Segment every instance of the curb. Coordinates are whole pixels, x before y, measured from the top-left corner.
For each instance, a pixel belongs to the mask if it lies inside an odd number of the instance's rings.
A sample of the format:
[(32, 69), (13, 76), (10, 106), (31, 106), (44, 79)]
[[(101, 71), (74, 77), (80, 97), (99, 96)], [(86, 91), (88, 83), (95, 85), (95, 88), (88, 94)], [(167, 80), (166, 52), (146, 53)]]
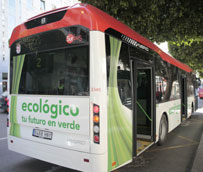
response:
[(196, 150), (196, 154), (193, 164), (191, 172), (203, 172), (203, 132), (201, 138), (197, 151)]

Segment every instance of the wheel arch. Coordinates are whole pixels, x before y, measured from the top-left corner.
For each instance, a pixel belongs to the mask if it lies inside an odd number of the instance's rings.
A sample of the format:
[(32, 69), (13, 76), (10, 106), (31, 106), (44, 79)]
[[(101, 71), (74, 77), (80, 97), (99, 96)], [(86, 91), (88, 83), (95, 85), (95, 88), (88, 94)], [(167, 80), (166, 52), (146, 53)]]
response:
[(165, 112), (163, 112), (161, 116), (160, 121), (161, 121), (162, 116), (165, 115), (166, 116), (168, 128), (166, 129), (168, 129), (167, 134), (169, 131), (169, 121), (168, 114)]

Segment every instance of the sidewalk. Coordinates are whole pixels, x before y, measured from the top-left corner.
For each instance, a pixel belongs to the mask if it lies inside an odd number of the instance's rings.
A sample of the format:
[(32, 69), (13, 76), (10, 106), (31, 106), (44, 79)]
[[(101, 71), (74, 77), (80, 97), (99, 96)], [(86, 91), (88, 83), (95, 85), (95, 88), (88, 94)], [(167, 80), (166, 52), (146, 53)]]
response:
[[(190, 172), (203, 172), (203, 132), (201, 138), (201, 139), (197, 150), (195, 158), (193, 164), (192, 171)], [(197, 112), (202, 113), (203, 113), (203, 107), (202, 109), (198, 109)], [(202, 124), (203, 126), (203, 121)]]

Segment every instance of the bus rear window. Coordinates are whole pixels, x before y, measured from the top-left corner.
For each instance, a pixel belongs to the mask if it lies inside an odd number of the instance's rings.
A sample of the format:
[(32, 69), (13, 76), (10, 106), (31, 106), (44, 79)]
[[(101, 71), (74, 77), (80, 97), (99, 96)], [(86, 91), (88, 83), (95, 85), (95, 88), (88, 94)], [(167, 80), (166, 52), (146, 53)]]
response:
[(89, 30), (82, 26), (71, 26), (69, 27), (59, 28), (59, 29), (43, 32), (16, 40), (11, 46), (10, 71), (10, 90), (11, 94), (24, 94), (47, 95), (66, 95), (89, 96)]
[[(24, 59), (19, 85), (18, 94), (26, 94), (49, 95), (66, 95), (89, 96), (89, 69), (88, 46), (79, 46), (77, 47), (71, 47), (64, 49), (43, 52), (39, 53), (25, 54)], [(21, 56), (17, 56), (11, 59), (12, 64), (15, 63), (15, 58), (23, 58), (22, 54)]]

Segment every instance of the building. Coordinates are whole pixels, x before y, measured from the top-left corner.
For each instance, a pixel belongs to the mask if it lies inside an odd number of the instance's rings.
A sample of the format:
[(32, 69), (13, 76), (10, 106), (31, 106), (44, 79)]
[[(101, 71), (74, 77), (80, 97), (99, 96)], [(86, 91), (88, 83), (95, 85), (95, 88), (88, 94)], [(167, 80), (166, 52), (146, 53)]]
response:
[(78, 3), (78, 0), (0, 0), (0, 22), (1, 20), (0, 29), (0, 81), (0, 96), (3, 91), (7, 90), (8, 71), (9, 61), (9, 49), (8, 42), (14, 27), (21, 23), (26, 21), (27, 19), (40, 13), (65, 6), (70, 6), (76, 3)]

